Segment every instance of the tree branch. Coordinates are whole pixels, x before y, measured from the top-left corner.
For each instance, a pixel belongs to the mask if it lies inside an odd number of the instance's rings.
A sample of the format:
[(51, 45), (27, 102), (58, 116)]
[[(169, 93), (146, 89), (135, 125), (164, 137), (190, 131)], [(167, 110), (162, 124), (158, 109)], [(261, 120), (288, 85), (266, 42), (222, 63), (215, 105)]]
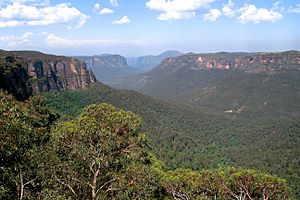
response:
[(98, 192), (104, 187), (114, 181), (118, 180), (120, 178), (116, 178), (112, 179), (108, 181), (101, 186), (97, 189), (96, 194), (96, 196)]
[(183, 193), (177, 192), (173, 190), (172, 193), (174, 199), (177, 200), (189, 200), (189, 198), (187, 194)]
[(65, 183), (62, 181), (56, 176), (55, 175), (56, 180), (63, 185), (67, 186), (75, 196), (77, 196), (74, 190), (69, 184)]
[(25, 185), (22, 186), (26, 187), (25, 186), (33, 182), (37, 179), (39, 178), (37, 176), (36, 178), (29, 181), (23, 184)]

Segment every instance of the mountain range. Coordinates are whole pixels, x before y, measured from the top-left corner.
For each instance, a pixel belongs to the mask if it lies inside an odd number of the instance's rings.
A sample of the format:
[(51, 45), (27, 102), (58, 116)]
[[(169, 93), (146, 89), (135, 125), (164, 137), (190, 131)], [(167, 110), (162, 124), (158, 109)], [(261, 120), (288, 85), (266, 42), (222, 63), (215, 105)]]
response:
[(300, 100), (300, 52), (294, 51), (274, 53), (227, 53), (205, 54), (196, 54), (190, 53), (178, 57), (166, 59), (157, 67), (145, 73), (117, 80), (110, 84), (111, 86), (124, 89), (132, 89), (147, 95), (165, 98), (198, 107), (206, 107), (232, 115), (233, 114), (248, 116), (275, 115), (287, 115), (300, 116), (300, 109), (297, 102)]
[(182, 53), (175, 51), (168, 51), (156, 56), (151, 55), (147, 56), (135, 57), (126, 58), (120, 55), (104, 54), (92, 56), (77, 56), (73, 57), (86, 63), (89, 68), (92, 69), (95, 75), (98, 80), (105, 83), (110, 84), (111, 81), (125, 77), (141, 73), (149, 70), (155, 67), (161, 63), (164, 59), (177, 56), (182, 55)]
[(170, 50), (157, 55), (149, 55), (137, 57), (131, 57), (127, 58), (127, 61), (130, 66), (141, 70), (146, 71), (150, 70), (157, 66), (164, 60), (168, 58), (175, 57), (182, 55), (183, 53), (174, 50)]
[(294, 51), (278, 53), (245, 53), (187, 54), (173, 58), (168, 58), (155, 68), (146, 73), (125, 79), (128, 85), (144, 94), (138, 92), (111, 88), (96, 80), (91, 70), (87, 68), (88, 64), (73, 58), (43, 54), (38, 52), (11, 52), (1, 51), (0, 68), (0, 88), (14, 94), (21, 99), (25, 99), (33, 93), (43, 95), (48, 106), (59, 114), (62, 120), (73, 118), (81, 112), (87, 105), (105, 102), (136, 113), (141, 116), (144, 122), (142, 129), (152, 139), (151, 148), (153, 153), (165, 162), (168, 168), (176, 168), (181, 167), (197, 169), (210, 168), (219, 168), (229, 166), (238, 166), (258, 169), (285, 177), (293, 188), (296, 195), (300, 196), (299, 146), (300, 142), (299, 99), (299, 69), (300, 61), (299, 52)]
[(123, 77), (140, 73), (143, 71), (129, 66), (125, 57), (118, 55), (102, 54), (104, 55), (86, 56), (80, 56), (74, 57), (86, 63), (89, 68), (92, 69), (96, 77), (99, 81), (106, 82), (117, 79)]

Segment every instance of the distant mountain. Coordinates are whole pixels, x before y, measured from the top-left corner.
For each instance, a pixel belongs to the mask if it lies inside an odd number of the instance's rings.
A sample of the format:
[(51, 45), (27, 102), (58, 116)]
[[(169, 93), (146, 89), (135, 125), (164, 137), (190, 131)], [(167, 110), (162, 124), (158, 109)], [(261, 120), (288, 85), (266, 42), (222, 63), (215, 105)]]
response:
[(182, 55), (183, 53), (177, 51), (171, 50), (169, 51), (167, 51), (161, 54), (156, 56), (152, 55), (143, 56), (139, 57), (135, 57), (127, 58), (128, 64), (130, 66), (135, 68), (140, 69), (144, 71), (147, 71), (159, 65), (162, 61), (166, 59), (166, 58), (175, 57)]
[(89, 85), (93, 85), (96, 80), (92, 71), (88, 70), (84, 62), (68, 57), (44, 54), (40, 52), (30, 51), (4, 51), (0, 50), (0, 88), (14, 94), (15, 98), (23, 100), (27, 98), (33, 93), (39, 93), (47, 91), (54, 91), (71, 90), (85, 88)]
[(174, 58), (169, 58), (165, 60), (157, 67), (149, 72), (115, 81), (111, 85), (118, 88), (132, 89), (153, 96), (158, 96), (182, 102), (199, 107), (199, 106), (211, 108), (230, 114), (236, 114), (246, 116), (253, 116), (273, 114), (278, 115), (300, 115), (300, 108), (297, 102), (300, 102), (300, 52), (292, 51), (279, 53), (227, 53), (205, 54), (188, 54)]
[(142, 72), (141, 70), (128, 66), (127, 62), (125, 58), (119, 55), (102, 54), (104, 55), (86, 56), (78, 56), (74, 58), (76, 58), (83, 61), (93, 70), (95, 75), (97, 79), (103, 82), (107, 82), (116, 79), (127, 76), (136, 74)]

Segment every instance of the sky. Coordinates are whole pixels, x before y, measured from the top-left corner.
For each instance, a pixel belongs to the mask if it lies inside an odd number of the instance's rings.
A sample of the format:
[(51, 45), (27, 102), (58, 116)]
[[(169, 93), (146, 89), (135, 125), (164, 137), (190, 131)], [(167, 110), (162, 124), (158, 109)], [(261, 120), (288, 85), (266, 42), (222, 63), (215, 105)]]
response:
[(0, 0), (0, 49), (9, 50), (34, 50), (54, 54), (74, 56), (79, 55), (97, 55), (106, 53), (119, 54), (126, 56), (157, 55), (167, 50), (177, 50), (185, 53), (189, 52), (202, 53), (226, 51), (231, 52), (251, 52), (300, 50), (300, 0)]

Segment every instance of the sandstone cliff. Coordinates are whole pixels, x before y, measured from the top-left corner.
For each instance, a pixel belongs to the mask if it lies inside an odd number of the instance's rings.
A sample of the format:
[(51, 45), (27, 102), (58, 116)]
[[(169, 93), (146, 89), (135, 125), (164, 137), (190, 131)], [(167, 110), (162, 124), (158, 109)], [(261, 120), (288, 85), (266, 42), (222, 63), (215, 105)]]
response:
[(83, 89), (90, 85), (93, 85), (96, 80), (92, 71), (87, 69), (86, 64), (83, 62), (72, 58), (48, 55), (37, 52), (26, 51), (20, 52), (14, 51), (10, 52), (4, 51), (0, 51), (0, 87), (20, 97), (20, 99), (24, 99), (33, 92), (38, 93), (48, 91), (54, 91)]
[(73, 59), (59, 60), (54, 59), (54, 60), (39, 61), (35, 61), (28, 63), (27, 70), (28, 74), (31, 79), (31, 83), (32, 87), (35, 92), (40, 92), (54, 90), (58, 90), (58, 91), (66, 89), (73, 89), (71, 90), (80, 89), (84, 89), (89, 85), (94, 84), (95, 80), (92, 72), (87, 70), (84, 62)]
[(272, 74), (284, 69), (295, 69), (299, 70), (300, 62), (300, 53), (296, 51), (287, 51), (289, 52), (269, 53), (229, 53), (203, 54), (195, 54), (191, 53), (180, 56), (175, 58), (171, 58), (164, 60), (159, 67), (154, 70), (168, 70), (175, 71), (179, 69), (197, 70), (210, 69), (238, 69), (244, 71), (248, 73), (263, 73), (263, 72)]
[(86, 56), (79, 56), (75, 58), (84, 61), (94, 72), (97, 79), (98, 80), (105, 83), (123, 77), (136, 74), (141, 72), (140, 70), (129, 66), (128, 65), (125, 57), (118, 55), (114, 55), (104, 54), (106, 55)]
[[(166, 59), (158, 66), (148, 72), (116, 80), (109, 85), (116, 88), (135, 90), (151, 96), (168, 96), (177, 95), (192, 88), (198, 88), (206, 87), (207, 83), (220, 80), (227, 77), (233, 76), (239, 72), (239, 76), (232, 78), (233, 81), (236, 78), (244, 76), (251, 77), (247, 82), (249, 83), (257, 81), (251, 80), (256, 75), (261, 77), (278, 78), (285, 73), (294, 74), (300, 73), (300, 51), (286, 51), (288, 52), (266, 53), (226, 53), (226, 52), (206, 54), (198, 54), (190, 53), (180, 56)], [(284, 78), (281, 76), (280, 80)], [(182, 94), (183, 96), (187, 94)]]

